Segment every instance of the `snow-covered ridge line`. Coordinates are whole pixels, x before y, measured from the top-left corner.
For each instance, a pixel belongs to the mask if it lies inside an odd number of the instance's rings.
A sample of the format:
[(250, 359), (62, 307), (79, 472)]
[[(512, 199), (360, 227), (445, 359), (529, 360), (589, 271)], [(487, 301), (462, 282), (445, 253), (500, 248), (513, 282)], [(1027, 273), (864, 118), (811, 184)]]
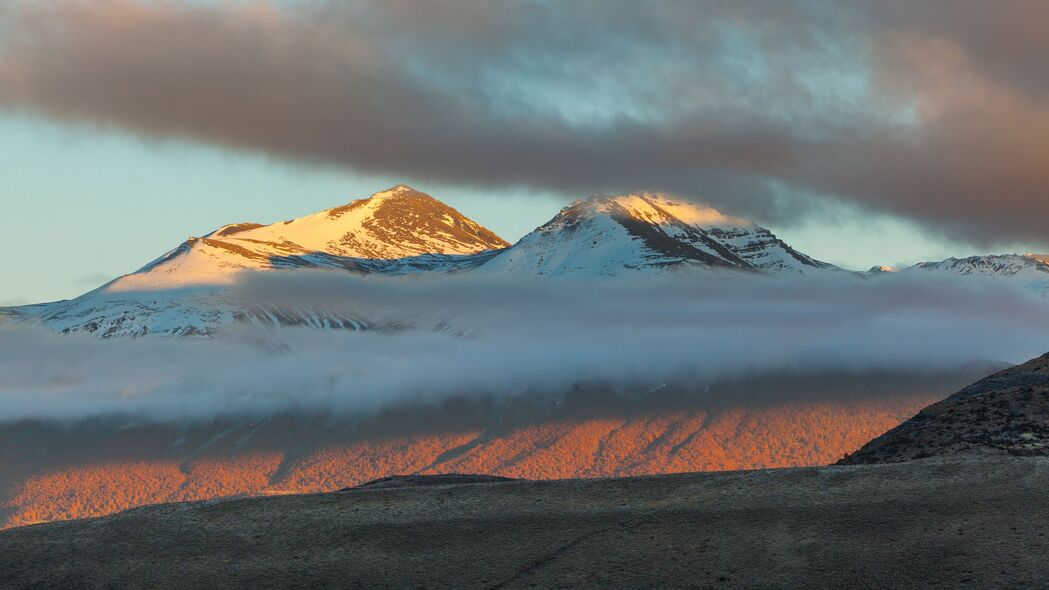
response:
[[(69, 301), (0, 309), (0, 322), (34, 322), (60, 332), (87, 332), (104, 337), (156, 335), (183, 336), (212, 336), (225, 327), (240, 323), (265, 328), (293, 325), (329, 329), (397, 329), (420, 326), (399, 318), (368, 318), (346, 312), (289, 303), (281, 307), (230, 297), (230, 287), (251, 273), (321, 269), (365, 275), (396, 275), (426, 273), (483, 273), (490, 276), (613, 278), (627, 275), (681, 273), (762, 274), (772, 276), (818, 276), (826, 273), (853, 274), (798, 252), (767, 229), (709, 207), (654, 193), (589, 198), (567, 205), (556, 216), (511, 246), (487, 229), (430, 196), (401, 184), (374, 195), (306, 216), (269, 225), (239, 223), (226, 225), (201, 237), (193, 237), (140, 269)], [(890, 274), (936, 273), (1007, 280), (1049, 297), (1049, 256), (1031, 254), (982, 256), (923, 263), (901, 270), (880, 266), (859, 275), (873, 279)]]
[(925, 274), (944, 276), (956, 276), (1006, 281), (1021, 287), (1026, 290), (1049, 298), (1049, 260), (1049, 256), (1009, 254), (972, 256), (961, 258), (950, 258), (940, 261), (922, 262), (896, 272), (905, 276), (915, 276)]
[(919, 263), (905, 270), (918, 270), (947, 271), (965, 275), (1004, 276), (1013, 276), (1021, 274), (1033, 273), (1037, 276), (1043, 274), (1049, 275), (1049, 262), (1046, 256), (1010, 254), (996, 255), (972, 256), (964, 258), (950, 258), (940, 261)]

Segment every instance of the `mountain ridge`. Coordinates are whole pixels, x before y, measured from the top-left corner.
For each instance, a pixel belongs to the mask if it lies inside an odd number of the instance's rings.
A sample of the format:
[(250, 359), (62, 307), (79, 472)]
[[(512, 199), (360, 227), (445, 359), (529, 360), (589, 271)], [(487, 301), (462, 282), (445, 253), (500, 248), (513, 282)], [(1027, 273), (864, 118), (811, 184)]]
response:
[(192, 237), (159, 258), (109, 284), (113, 289), (124, 290), (167, 288), (198, 284), (225, 284), (231, 281), (235, 271), (306, 267), (327, 268), (366, 272), (385, 267), (380, 261), (403, 260), (423, 256), (466, 256), (510, 246), (505, 240), (433, 197), (402, 184), (349, 203), (301, 217), (266, 225), (251, 223), (228, 224), (201, 237)]
[(297, 218), (265, 225), (251, 222), (230, 223), (199, 237), (193, 237), (138, 269), (71, 300), (0, 309), (0, 321), (38, 323), (60, 333), (86, 332), (105, 337), (157, 335), (180, 336), (213, 336), (220, 328), (239, 322), (268, 328), (292, 325), (347, 329), (371, 329), (389, 322), (306, 307), (272, 309), (231, 299), (227, 292), (245, 273), (317, 269), (368, 275), (474, 272), (491, 276), (612, 278), (625, 275), (702, 272), (780, 276), (814, 276), (830, 272), (874, 279), (891, 274), (937, 273), (944, 276), (980, 276), (1014, 281), (1049, 298), (1049, 255), (988, 255), (921, 263), (898, 270), (880, 266), (863, 273), (845, 270), (799, 252), (765, 228), (706, 206), (660, 194), (642, 192), (577, 200), (513, 245), (430, 195), (401, 184), (367, 197)]

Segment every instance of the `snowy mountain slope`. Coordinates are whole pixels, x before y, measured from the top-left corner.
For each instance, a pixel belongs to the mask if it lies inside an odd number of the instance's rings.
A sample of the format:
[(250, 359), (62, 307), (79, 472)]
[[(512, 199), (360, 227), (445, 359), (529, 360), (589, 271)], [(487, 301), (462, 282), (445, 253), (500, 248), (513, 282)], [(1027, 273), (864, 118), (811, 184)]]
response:
[(192, 238), (142, 268), (72, 300), (13, 310), (8, 316), (16, 321), (30, 318), (60, 332), (88, 332), (104, 337), (154, 335), (188, 336), (211, 335), (224, 326), (239, 323), (262, 326), (303, 325), (325, 328), (372, 328), (397, 325), (396, 321), (362, 317), (303, 304), (278, 307), (236, 300), (228, 289), (244, 273), (313, 268), (384, 274), (463, 271), (478, 268), (553, 275), (613, 276), (632, 271), (661, 272), (670, 269), (719, 269), (777, 274), (800, 273), (836, 268), (799, 253), (759, 226), (712, 209), (653, 194), (637, 194), (581, 201), (564, 208), (555, 218), (510, 248), (499, 237), (430, 196), (401, 184), (371, 197), (289, 221), (265, 225), (246, 223), (227, 225), (202, 237)]
[(27, 314), (17, 307), (0, 307), (0, 325), (4, 325), (6, 323), (18, 321), (26, 316)]
[(204, 285), (228, 284), (239, 271), (290, 268), (331, 268), (365, 272), (409, 272), (413, 270), (452, 270), (471, 267), (482, 261), (469, 256), (490, 250), (504, 248), (509, 245), (493, 233), (430, 196), (402, 184), (367, 198), (300, 218), (268, 225), (244, 223), (225, 226), (201, 238), (191, 238), (175, 249), (133, 273), (120, 278), (106, 286), (107, 291), (129, 291)]
[(934, 273), (942, 275), (1000, 279), (1014, 282), (1030, 290), (1049, 296), (1049, 256), (1029, 254), (1006, 254), (1004, 255), (988, 255), (963, 258), (951, 258), (936, 262), (924, 262), (899, 271), (906, 274), (925, 273)]
[(714, 209), (649, 193), (636, 193), (622, 196), (593, 198), (570, 204), (550, 221), (523, 238), (511, 248), (500, 252), (477, 270), (549, 275), (613, 276), (632, 271), (658, 272), (670, 269), (699, 268), (758, 272), (774, 275), (807, 273), (837, 268), (797, 252), (767, 230), (748, 221), (728, 216)]
[[(512, 247), (488, 230), (426, 194), (401, 184), (371, 197), (289, 221), (266, 225), (244, 223), (225, 226), (200, 238), (192, 238), (144, 267), (72, 300), (0, 310), (0, 322), (37, 322), (59, 332), (89, 332), (103, 337), (155, 335), (186, 336), (212, 335), (225, 326), (243, 324), (263, 327), (297, 325), (325, 328), (371, 329), (404, 327), (403, 318), (370, 318), (302, 303), (266, 304), (238, 299), (229, 290), (243, 273), (327, 269), (366, 274), (397, 274), (462, 271), (530, 276), (614, 277), (632, 273), (703, 272), (717, 271), (759, 273), (773, 276), (802, 275), (842, 270), (802, 254), (760, 226), (706, 207), (647, 192), (574, 202)], [(936, 273), (1010, 280), (1049, 296), (1049, 256), (1001, 254), (918, 264), (898, 273)], [(861, 275), (873, 278), (896, 273), (894, 268), (879, 267)]]
[[(372, 329), (389, 330), (407, 327), (409, 323), (398, 318), (372, 318), (353, 313), (342, 307), (335, 308), (313, 304), (294, 305), (266, 303), (246, 303), (223, 285), (147, 291), (96, 291), (69, 301), (53, 303), (35, 316), (21, 319), (42, 324), (55, 331), (64, 333), (85, 332), (104, 338), (154, 335), (187, 337), (194, 336), (213, 336), (223, 328), (238, 325), (268, 329), (289, 326), (301, 326), (322, 329)], [(442, 330), (446, 327), (438, 320), (424, 327)]]
[(304, 217), (270, 225), (248, 224), (227, 225), (203, 237), (192, 238), (144, 267), (72, 300), (13, 309), (5, 314), (9, 319), (41, 323), (58, 332), (89, 332), (103, 337), (157, 335), (182, 336), (211, 335), (224, 326), (238, 322), (262, 326), (301, 325), (323, 328), (375, 328), (389, 326), (393, 323), (305, 305), (278, 307), (245, 304), (229, 294), (229, 287), (244, 273), (310, 268), (333, 269), (362, 273), (402, 274), (420, 272), (448, 272), (473, 268), (483, 263), (508, 244), (493, 233), (430, 196), (402, 184), (369, 197)]

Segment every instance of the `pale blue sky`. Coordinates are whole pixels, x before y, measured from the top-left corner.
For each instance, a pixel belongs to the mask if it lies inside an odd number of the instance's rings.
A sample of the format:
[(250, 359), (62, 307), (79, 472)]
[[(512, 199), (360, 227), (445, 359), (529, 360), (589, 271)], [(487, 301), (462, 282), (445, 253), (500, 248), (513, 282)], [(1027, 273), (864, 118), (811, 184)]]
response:
[[(361, 176), (340, 169), (293, 165), (268, 158), (176, 141), (144, 141), (126, 134), (89, 127), (71, 127), (20, 116), (0, 116), (0, 157), (4, 163), (0, 192), (0, 266), (3, 270), (0, 304), (19, 304), (72, 297), (121, 274), (132, 271), (190, 237), (203, 234), (227, 223), (249, 221), (265, 223), (296, 217), (363, 197), (404, 180), (453, 206), (512, 242), (553, 216), (568, 197), (527, 190), (496, 192), (395, 178)], [(971, 247), (927, 237), (921, 228), (905, 222), (843, 210), (826, 219), (810, 221), (799, 227), (772, 227), (785, 241), (818, 258), (857, 269), (879, 264), (898, 264), (975, 253)]]

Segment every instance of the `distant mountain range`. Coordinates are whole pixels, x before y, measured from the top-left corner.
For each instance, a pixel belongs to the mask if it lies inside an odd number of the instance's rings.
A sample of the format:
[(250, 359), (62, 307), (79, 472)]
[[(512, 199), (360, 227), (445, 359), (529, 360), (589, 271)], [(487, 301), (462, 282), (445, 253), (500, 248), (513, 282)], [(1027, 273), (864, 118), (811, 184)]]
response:
[[(708, 207), (655, 194), (642, 193), (582, 200), (565, 207), (554, 218), (512, 245), (444, 203), (402, 184), (366, 198), (300, 218), (268, 225), (245, 223), (226, 225), (200, 238), (192, 238), (147, 265), (72, 300), (0, 309), (0, 319), (41, 324), (59, 332), (88, 332), (102, 337), (155, 335), (206, 336), (233, 322), (359, 329), (382, 327), (381, 321), (302, 306), (278, 309), (248, 305), (228, 297), (229, 287), (244, 273), (302, 269), (332, 269), (360, 274), (465, 273), (524, 276), (616, 277), (626, 275), (725, 271), (777, 276), (808, 276), (832, 273), (871, 277), (896, 270), (881, 266), (864, 273), (852, 273), (799, 252), (764, 228)], [(922, 263), (898, 272), (991, 277), (1013, 280), (1049, 296), (1049, 255), (994, 255)]]

